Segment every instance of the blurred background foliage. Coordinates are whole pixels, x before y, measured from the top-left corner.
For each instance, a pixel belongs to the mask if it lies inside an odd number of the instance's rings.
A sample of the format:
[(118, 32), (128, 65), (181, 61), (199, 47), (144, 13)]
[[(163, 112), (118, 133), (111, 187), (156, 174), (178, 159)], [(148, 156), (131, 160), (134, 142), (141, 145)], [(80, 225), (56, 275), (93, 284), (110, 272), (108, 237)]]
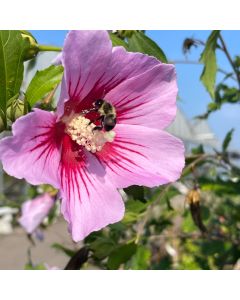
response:
[[(52, 243), (52, 248), (68, 257), (68, 262), (64, 269), (154, 269), (240, 269), (240, 263), (240, 152), (228, 150), (234, 132), (234, 128), (227, 133), (221, 147), (206, 147), (200, 142), (186, 148), (186, 164), (179, 182), (151, 189), (137, 186), (133, 186), (121, 191), (126, 207), (126, 212), (123, 220), (89, 236), (82, 242), (70, 248), (58, 243)], [(35, 65), (36, 58), (41, 51), (61, 51), (59, 47), (39, 45), (35, 38), (28, 32), (22, 31), (0, 31), (0, 45), (7, 45), (0, 48), (0, 124), (2, 137), (9, 134), (13, 121), (36, 106), (46, 110), (55, 110), (56, 90), (62, 78), (63, 70), (62, 66), (51, 66), (36, 73), (26, 88), (22, 90), (22, 82), (24, 78), (24, 61), (29, 60), (27, 72)], [(206, 113), (195, 117), (199, 119), (207, 119), (209, 115), (220, 109), (224, 103), (239, 105), (240, 99), (240, 56), (232, 57), (220, 31), (212, 31), (206, 41), (186, 37), (182, 44), (184, 55), (197, 46), (203, 50), (199, 60), (203, 67), (200, 79), (211, 97), (211, 102), (206, 109)], [(4, 219), (4, 208), (12, 209), (9, 221), (13, 229), (19, 226), (18, 221), (21, 205), (24, 201), (46, 192), (57, 197), (57, 191), (48, 185), (32, 186), (23, 181), (10, 177), (1, 170), (0, 179), (0, 218)], [(168, 63), (167, 53), (157, 44), (146, 35), (144, 30), (117, 30), (109, 33), (114, 46), (122, 46), (132, 52), (141, 52), (155, 57), (164, 63)], [(60, 218), (58, 202), (41, 226), (41, 230), (45, 231)], [(24, 263), (26, 269), (47, 269), (46, 262), (32, 261), (30, 251)], [(216, 52), (217, 48), (225, 55), (231, 68), (231, 72), (226, 72), (219, 66)], [(34, 240), (40, 239), (39, 233), (29, 236), (29, 249), (35, 246)], [(218, 72), (226, 74), (222, 81), (216, 81)]]

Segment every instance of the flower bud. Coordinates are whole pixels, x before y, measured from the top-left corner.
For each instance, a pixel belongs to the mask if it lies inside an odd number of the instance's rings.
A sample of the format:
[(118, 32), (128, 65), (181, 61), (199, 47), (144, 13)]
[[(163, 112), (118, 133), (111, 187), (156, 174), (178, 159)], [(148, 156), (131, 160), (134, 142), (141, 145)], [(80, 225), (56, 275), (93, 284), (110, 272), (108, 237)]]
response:
[(192, 218), (195, 224), (203, 234), (207, 233), (207, 229), (204, 224), (202, 219), (202, 215), (201, 211), (200, 202), (201, 199), (200, 190), (197, 188), (194, 189), (189, 191), (186, 196), (186, 200), (188, 203), (190, 207), (190, 210)]
[(24, 115), (24, 104), (22, 100), (16, 99), (17, 100), (13, 100), (12, 104), (7, 108), (7, 118), (13, 122), (18, 118)]
[(33, 36), (32, 34), (27, 31), (25, 31), (21, 30), (21, 34), (23, 39), (27, 40), (29, 44), (29, 47), (26, 49), (24, 57), (24, 61), (25, 61), (29, 60), (33, 58), (38, 54), (39, 50), (37, 41)]
[(0, 134), (3, 130), (4, 131), (5, 128), (4, 123), (0, 115)]
[(197, 189), (193, 189), (195, 190), (191, 190), (187, 193), (186, 198), (186, 200), (188, 204), (194, 204), (200, 202), (200, 191)]
[(57, 196), (58, 192), (59, 191), (50, 185), (46, 184), (43, 184), (39, 186), (38, 187), (39, 190), (38, 191), (42, 193), (47, 193), (51, 196), (53, 197)]

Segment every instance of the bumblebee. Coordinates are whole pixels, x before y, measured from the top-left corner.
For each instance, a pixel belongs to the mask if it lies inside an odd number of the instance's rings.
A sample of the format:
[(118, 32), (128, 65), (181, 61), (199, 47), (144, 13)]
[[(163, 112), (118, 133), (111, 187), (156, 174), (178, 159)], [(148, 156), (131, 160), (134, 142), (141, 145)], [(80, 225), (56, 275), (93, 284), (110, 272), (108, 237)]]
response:
[(91, 121), (89, 124), (93, 123), (96, 121), (101, 121), (101, 125), (100, 126), (96, 126), (93, 130), (100, 130), (104, 129), (106, 131), (110, 131), (115, 127), (116, 123), (116, 111), (113, 105), (110, 104), (110, 103), (103, 99), (99, 99), (95, 101), (93, 105), (93, 108), (86, 111), (85, 112), (85, 113), (92, 112), (94, 111), (99, 113), (100, 116), (96, 119)]

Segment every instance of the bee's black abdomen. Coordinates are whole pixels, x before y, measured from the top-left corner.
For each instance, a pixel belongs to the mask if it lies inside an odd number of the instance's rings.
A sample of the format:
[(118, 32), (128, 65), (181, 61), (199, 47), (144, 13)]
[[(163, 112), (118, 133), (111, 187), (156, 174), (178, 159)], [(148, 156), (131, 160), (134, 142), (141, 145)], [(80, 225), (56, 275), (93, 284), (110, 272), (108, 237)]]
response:
[(111, 115), (105, 116), (103, 124), (104, 124), (104, 128), (106, 131), (110, 131), (115, 127), (116, 123), (116, 117), (115, 119), (114, 115), (113, 115), (109, 114)]

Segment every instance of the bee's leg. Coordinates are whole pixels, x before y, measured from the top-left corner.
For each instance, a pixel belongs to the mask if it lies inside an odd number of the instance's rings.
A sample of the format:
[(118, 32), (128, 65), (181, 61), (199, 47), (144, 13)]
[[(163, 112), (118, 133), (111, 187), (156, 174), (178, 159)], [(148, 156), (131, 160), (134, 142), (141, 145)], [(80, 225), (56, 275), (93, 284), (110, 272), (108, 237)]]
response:
[(103, 128), (103, 126), (96, 126), (91, 130), (93, 131), (98, 130), (102, 130)]

